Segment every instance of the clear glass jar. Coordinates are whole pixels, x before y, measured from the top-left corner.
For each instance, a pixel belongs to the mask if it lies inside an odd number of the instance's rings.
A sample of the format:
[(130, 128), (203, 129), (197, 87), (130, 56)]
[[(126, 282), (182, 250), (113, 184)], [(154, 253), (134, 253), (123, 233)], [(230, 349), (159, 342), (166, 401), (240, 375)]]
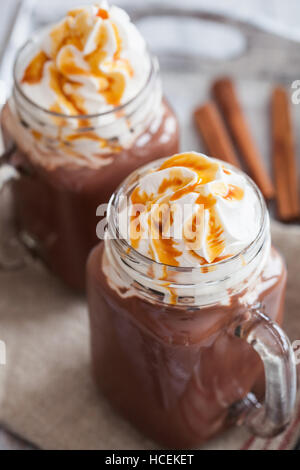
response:
[(31, 101), (23, 92), (19, 84), (23, 73), (23, 65), (39, 42), (39, 33), (26, 43), (17, 56), (14, 71), (14, 83), (13, 94), (3, 110), (1, 120), (7, 148), (11, 148), (12, 141), (16, 146), (9, 159), (9, 163), (19, 170), (19, 177), (13, 184), (17, 225), (24, 241), (35, 249), (52, 269), (57, 274), (68, 284), (77, 288), (83, 288), (85, 283), (85, 263), (91, 248), (97, 243), (96, 226), (99, 219), (96, 215), (96, 210), (99, 205), (107, 202), (112, 193), (128, 174), (143, 164), (178, 151), (179, 143), (178, 125), (175, 115), (162, 95), (160, 76), (157, 60), (149, 55), (152, 64), (147, 82), (142, 90), (129, 102), (110, 111), (95, 115), (68, 116), (46, 110)]
[[(296, 376), (292, 350), (288, 340), (278, 325), (282, 323), (286, 280), (286, 269), (281, 257), (275, 249), (271, 248), (269, 218), (264, 201), (257, 187), (249, 180), (260, 202), (260, 230), (255, 240), (238, 255), (214, 264), (193, 268), (185, 268), (163, 265), (145, 257), (129, 246), (126, 240), (119, 237), (119, 211), (137, 184), (140, 177), (148, 171), (148, 167), (139, 170), (129, 177), (110, 200), (106, 239), (93, 250), (88, 261), (88, 292), (93, 370), (97, 384), (117, 410), (147, 435), (168, 448), (185, 448), (199, 445), (234, 422), (244, 422), (255, 433), (264, 436), (271, 436), (281, 431), (289, 421), (295, 403)], [(259, 401), (265, 395), (264, 405)]]

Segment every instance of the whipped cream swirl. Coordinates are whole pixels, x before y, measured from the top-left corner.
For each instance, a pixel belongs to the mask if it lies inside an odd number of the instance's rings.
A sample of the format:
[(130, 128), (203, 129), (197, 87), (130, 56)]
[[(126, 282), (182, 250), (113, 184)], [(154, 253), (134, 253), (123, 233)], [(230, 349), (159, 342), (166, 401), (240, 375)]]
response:
[(137, 94), (144, 86), (148, 77), (151, 64), (146, 49), (145, 41), (136, 28), (131, 22), (129, 16), (120, 8), (113, 6), (109, 7), (107, 2), (102, 2), (98, 5), (85, 5), (68, 12), (66, 16), (60, 23), (45, 30), (41, 36), (36, 49), (32, 51), (32, 55), (24, 66), (24, 72), (21, 81), (21, 86), (24, 92), (33, 102), (50, 111), (73, 116), (103, 113), (127, 102)]
[(130, 196), (130, 207), (129, 238), (131, 246), (147, 257), (166, 265), (184, 267), (194, 267), (218, 262), (238, 254), (255, 239), (259, 231), (260, 221), (257, 216), (260, 212), (259, 201), (255, 192), (244, 175), (227, 166), (222, 162), (194, 152), (176, 155), (164, 161), (160, 167), (142, 177)]
[(166, 112), (163, 102), (157, 62), (148, 52), (143, 38), (124, 11), (104, 1), (97, 5), (85, 5), (68, 12), (65, 18), (59, 23), (48, 27), (34, 36), (32, 40), (25, 45), (17, 60), (16, 75), (18, 86), (10, 103), (10, 113), (13, 121), (12, 130), (18, 127), (17, 134), (30, 150), (30, 157), (37, 163), (52, 169), (63, 166), (88, 166), (96, 169), (112, 164), (114, 157), (124, 149), (130, 148), (147, 129), (152, 129), (152, 125), (159, 127)]

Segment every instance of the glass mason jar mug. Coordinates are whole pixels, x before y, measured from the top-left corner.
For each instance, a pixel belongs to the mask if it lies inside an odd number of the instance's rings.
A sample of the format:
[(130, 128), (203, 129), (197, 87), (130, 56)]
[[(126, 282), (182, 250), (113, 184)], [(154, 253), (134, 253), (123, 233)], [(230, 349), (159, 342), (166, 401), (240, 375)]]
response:
[(97, 221), (96, 210), (99, 205), (107, 202), (115, 189), (127, 175), (142, 164), (171, 154), (178, 151), (179, 141), (177, 119), (162, 95), (160, 76), (157, 60), (149, 55), (151, 62), (151, 67), (147, 81), (143, 89), (127, 103), (102, 114), (71, 116), (46, 110), (30, 100), (24, 93), (20, 85), (23, 71), (23, 64), (28, 62), (28, 58), (39, 44), (39, 33), (20, 50), (15, 62), (13, 95), (3, 109), (1, 120), (7, 150), (6, 159), (1, 160), (2, 164), (7, 162), (18, 170), (20, 176), (12, 182), (17, 226), (25, 242), (36, 250), (57, 275), (71, 286), (78, 288), (84, 288), (86, 259), (92, 247), (97, 243), (96, 230)]
[[(191, 268), (162, 265), (135, 251), (119, 234), (119, 210), (136, 186), (139, 178), (148, 172), (147, 166), (132, 174), (111, 198), (108, 214), (108, 228), (106, 239), (91, 252), (87, 268), (87, 283), (90, 319), (93, 372), (98, 385), (118, 411), (147, 435), (168, 448), (186, 448), (198, 445), (234, 423), (245, 423), (252, 432), (261, 436), (272, 436), (283, 430), (289, 421), (294, 407), (296, 388), (296, 375), (293, 353), (288, 339), (279, 326), (282, 322), (286, 280), (286, 269), (281, 257), (270, 242), (269, 218), (263, 198), (254, 183), (248, 179), (259, 201), (260, 230), (255, 240), (239, 254), (214, 264)], [(176, 292), (176, 300), (171, 296), (170, 292)]]

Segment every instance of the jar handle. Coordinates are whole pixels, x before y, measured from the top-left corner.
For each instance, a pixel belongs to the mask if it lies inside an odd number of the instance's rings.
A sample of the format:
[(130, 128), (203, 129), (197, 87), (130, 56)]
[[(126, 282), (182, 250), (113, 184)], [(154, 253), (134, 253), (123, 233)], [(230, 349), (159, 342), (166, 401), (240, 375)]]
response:
[(296, 368), (293, 350), (288, 338), (281, 328), (258, 309), (253, 308), (230, 325), (230, 331), (234, 336), (244, 340), (259, 354), (264, 366), (266, 387), (264, 403), (260, 403), (253, 393), (249, 393), (246, 397), (232, 406), (230, 410), (230, 415), (237, 424), (244, 424), (254, 434), (261, 437), (272, 437), (283, 431), (290, 422), (294, 410), (296, 395)]
[(13, 142), (8, 149), (4, 151), (0, 157), (0, 192), (4, 188), (5, 184), (14, 179), (18, 178), (19, 174), (17, 170), (14, 166), (9, 163), (10, 158), (13, 154), (15, 152), (16, 148), (15, 144)]
[[(24, 266), (25, 260), (20, 254), (20, 246), (17, 241), (16, 237), (4, 234), (4, 230), (1, 230), (0, 237), (0, 271), (9, 271), (19, 269)], [(16, 150), (16, 146), (13, 142), (4, 153), (0, 157), (0, 197), (2, 197), (4, 189), (8, 183), (15, 179), (19, 178), (20, 174), (16, 168), (10, 163), (10, 158)]]

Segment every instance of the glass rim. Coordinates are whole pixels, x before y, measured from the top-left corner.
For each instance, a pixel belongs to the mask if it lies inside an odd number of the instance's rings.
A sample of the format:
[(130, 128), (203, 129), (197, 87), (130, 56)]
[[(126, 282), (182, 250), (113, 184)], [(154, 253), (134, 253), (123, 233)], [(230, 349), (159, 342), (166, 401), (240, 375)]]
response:
[[(193, 273), (198, 271), (201, 273), (207, 269), (212, 270), (217, 267), (229, 265), (241, 258), (254, 247), (256, 243), (260, 240), (264, 233), (269, 219), (267, 208), (264, 198), (260, 190), (253, 180), (244, 172), (230, 164), (219, 159), (208, 157), (224, 164), (228, 168), (243, 176), (253, 189), (259, 201), (261, 211), (260, 220), (260, 227), (254, 239), (245, 247), (236, 254), (225, 259), (214, 263), (208, 263), (197, 266), (184, 267), (171, 265), (156, 261), (144, 255), (135, 249), (125, 238), (121, 238), (119, 230), (116, 223), (116, 211), (114, 205), (120, 196), (121, 190), (128, 184), (133, 177), (138, 175), (142, 171), (147, 171), (148, 167), (153, 169), (153, 164), (158, 165), (167, 159), (165, 157), (142, 166), (128, 176), (115, 191), (111, 197), (108, 206), (107, 217), (108, 226), (113, 221), (114, 226), (113, 231), (117, 235), (112, 241), (118, 241), (121, 245), (127, 257), (133, 254), (137, 260), (149, 266), (154, 265), (166, 267), (168, 271), (173, 271), (179, 273)], [(206, 156), (206, 155), (202, 153), (200, 154)]]
[(111, 110), (99, 113), (88, 114), (70, 115), (51, 111), (41, 106), (28, 97), (20, 85), (17, 75), (17, 67), (22, 54), (30, 44), (34, 42), (35, 37), (44, 31), (47, 27), (35, 32), (33, 37), (27, 40), (17, 51), (13, 67), (13, 76), (14, 86), (18, 92), (26, 102), (34, 108), (50, 116), (60, 118), (66, 120), (91, 120), (112, 114), (123, 110), (139, 98), (148, 87), (153, 79), (159, 71), (159, 65), (156, 56), (151, 53), (148, 47), (146, 47), (146, 51), (150, 60), (150, 70), (146, 82), (139, 92), (128, 101), (111, 109)]

